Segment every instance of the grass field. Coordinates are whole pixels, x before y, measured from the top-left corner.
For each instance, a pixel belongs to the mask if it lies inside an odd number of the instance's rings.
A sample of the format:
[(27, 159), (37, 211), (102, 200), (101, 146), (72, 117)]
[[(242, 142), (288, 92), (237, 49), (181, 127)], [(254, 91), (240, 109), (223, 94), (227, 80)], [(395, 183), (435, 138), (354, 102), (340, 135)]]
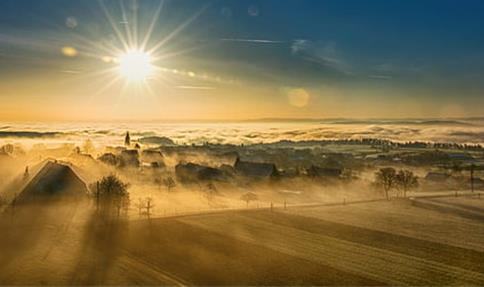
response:
[[(1, 240), (0, 284), (74, 284), (151, 285), (156, 284), (181, 285), (484, 285), (484, 243), (484, 223), (477, 215), (484, 213), (484, 200), (472, 198), (440, 198), (436, 199), (397, 200), (326, 207), (294, 207), (287, 210), (250, 210), (126, 222), (107, 226), (98, 224), (95, 214), (89, 213), (83, 205), (72, 208), (59, 208), (36, 218), (34, 225), (17, 221), (16, 232), (5, 233)], [(52, 220), (60, 216), (66, 220)]]

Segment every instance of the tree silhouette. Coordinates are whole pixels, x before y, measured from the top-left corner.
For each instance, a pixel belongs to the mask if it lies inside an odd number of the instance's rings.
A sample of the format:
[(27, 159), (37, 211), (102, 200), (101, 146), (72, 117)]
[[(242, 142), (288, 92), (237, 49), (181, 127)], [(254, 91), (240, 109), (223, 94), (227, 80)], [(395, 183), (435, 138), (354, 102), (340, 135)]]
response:
[(172, 188), (176, 187), (176, 183), (172, 177), (170, 176), (163, 179), (163, 184), (167, 189), (168, 192), (170, 192)]
[(396, 170), (393, 168), (381, 168), (376, 174), (376, 184), (382, 187), (385, 193), (386, 199), (389, 200), (389, 191), (393, 188), (395, 187), (396, 181)]
[(473, 164), (470, 167), (470, 178), (471, 188), (471, 192), (474, 193), (474, 173), (476, 166), (477, 165)]
[(211, 182), (206, 185), (206, 189), (204, 191), (204, 195), (210, 203), (213, 199), (213, 198), (218, 191), (217, 187), (212, 183)]
[(406, 170), (401, 170), (395, 175), (396, 185), (397, 187), (403, 191), (404, 195), (405, 198), (408, 190), (409, 191), (418, 187), (418, 180), (417, 176), (414, 175), (412, 171)]
[(107, 217), (111, 217), (115, 213), (118, 218), (120, 217), (122, 211), (128, 212), (129, 204), (129, 194), (128, 189), (129, 185), (121, 181), (117, 176), (113, 175), (108, 176), (104, 177), (96, 183), (94, 194), (96, 198), (97, 204), (101, 211), (103, 215)]
[(149, 197), (147, 197), (144, 199), (139, 198), (137, 206), (139, 210), (139, 214), (140, 216), (144, 215), (148, 217), (149, 219), (151, 216), (152, 210), (154, 207), (153, 201), (154, 202), (153, 198)]
[(30, 175), (29, 172), (29, 168), (30, 167), (26, 166), (23, 176), (23, 180), (28, 180)]
[(239, 198), (242, 200), (246, 202), (247, 208), (249, 205), (250, 201), (254, 201), (258, 199), (258, 195), (252, 192), (248, 192), (244, 194)]

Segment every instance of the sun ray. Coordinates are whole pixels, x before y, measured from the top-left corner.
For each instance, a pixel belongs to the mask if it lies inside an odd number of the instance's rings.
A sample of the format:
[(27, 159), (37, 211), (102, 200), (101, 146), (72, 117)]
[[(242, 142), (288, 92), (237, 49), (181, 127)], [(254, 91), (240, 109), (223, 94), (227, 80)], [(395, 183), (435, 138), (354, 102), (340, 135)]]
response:
[(156, 10), (149, 27), (147, 32), (142, 43), (140, 47), (140, 49), (144, 50), (146, 47), (146, 46), (150, 39), (154, 29), (155, 25), (159, 18), (161, 12), (163, 8), (165, 2), (164, 0), (160, 0), (160, 4), (158, 6), (157, 10)]
[(202, 49), (210, 45), (208, 44), (209, 45), (197, 46), (191, 47), (189, 48), (174, 52), (169, 53), (165, 53), (153, 54), (152, 56), (153, 62), (156, 62), (166, 60), (175, 57), (188, 54), (194, 51)]
[(130, 47), (133, 48), (138, 48), (138, 8), (138, 1), (136, 0), (132, 0), (132, 5), (133, 23), (132, 27), (133, 29), (134, 43), (134, 47)]
[(128, 40), (128, 43), (130, 47), (133, 47), (134, 43), (133, 41), (133, 37), (131, 33), (131, 31), (129, 27), (129, 23), (130, 23), (127, 17), (126, 8), (125, 10), (124, 0), (120, 0), (119, 2), (120, 2), (121, 11), (123, 19), (123, 24), (125, 28), (125, 32), (127, 36)]
[(118, 38), (118, 39), (121, 43), (127, 52), (130, 48), (124, 37), (118, 27), (115, 22), (104, 3), (104, 1), (102, 0), (100, 0), (98, 1), (104, 13), (112, 27)]
[(198, 11), (190, 18), (179, 26), (167, 36), (152, 47), (148, 52), (148, 53), (152, 54), (155, 52), (173, 38), (175, 37), (197, 19), (210, 5), (208, 4), (204, 6)]
[(112, 80), (108, 82), (97, 91), (96, 92), (91, 94), (88, 99), (88, 103), (91, 103), (94, 99), (96, 97), (100, 95), (116, 84), (117, 82), (121, 80), (120, 77), (116, 76), (112, 79)]

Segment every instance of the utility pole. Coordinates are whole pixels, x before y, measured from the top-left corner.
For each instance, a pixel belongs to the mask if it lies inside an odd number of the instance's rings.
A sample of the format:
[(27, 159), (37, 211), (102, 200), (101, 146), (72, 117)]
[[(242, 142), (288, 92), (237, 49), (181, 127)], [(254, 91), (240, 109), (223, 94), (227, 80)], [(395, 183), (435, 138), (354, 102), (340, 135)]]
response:
[(471, 192), (474, 193), (474, 174), (475, 166), (473, 163), (470, 167), (470, 174), (471, 188)]
[(100, 194), (100, 184), (98, 180), (96, 183), (96, 209), (99, 210), (99, 206)]

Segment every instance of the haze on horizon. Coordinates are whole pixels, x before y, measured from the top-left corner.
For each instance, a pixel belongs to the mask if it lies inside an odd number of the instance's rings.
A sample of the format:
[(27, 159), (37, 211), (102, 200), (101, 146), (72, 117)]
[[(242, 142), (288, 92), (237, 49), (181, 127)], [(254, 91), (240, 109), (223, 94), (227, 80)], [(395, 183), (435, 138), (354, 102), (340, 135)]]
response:
[(20, 0), (2, 0), (0, 6), (0, 121), (30, 120), (103, 120), (124, 119), (143, 120), (166, 119), (234, 120), (264, 118), (363, 118), (458, 117), (482, 116), (484, 86), (482, 80), (484, 64), (484, 3), (480, 1), (417, 1), (378, 0), (374, 1), (247, 0), (206, 1), (194, 0), (172, 1), (155, 0), (137, 1), (133, 0), (75, 1), (51, 0), (38, 1)]

